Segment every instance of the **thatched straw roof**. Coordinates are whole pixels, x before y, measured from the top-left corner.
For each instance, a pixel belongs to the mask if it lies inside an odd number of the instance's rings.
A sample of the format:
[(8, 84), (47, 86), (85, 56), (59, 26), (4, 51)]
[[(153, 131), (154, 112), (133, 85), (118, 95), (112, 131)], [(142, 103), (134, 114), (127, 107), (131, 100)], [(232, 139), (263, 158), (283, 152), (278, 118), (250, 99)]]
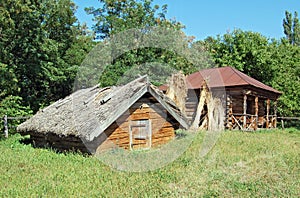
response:
[(106, 129), (131, 106), (146, 93), (150, 93), (181, 125), (184, 128), (189, 128), (187, 119), (176, 106), (174, 102), (167, 97), (154, 86), (150, 84), (147, 76), (143, 76), (123, 86), (117, 87), (113, 87), (101, 88), (97, 86), (90, 88), (80, 90), (63, 99), (58, 101), (38, 112), (32, 117), (18, 127), (18, 132), (23, 134), (38, 133), (44, 133), (42, 134), (53, 133), (62, 136), (66, 136), (71, 135), (82, 138), (87, 141), (91, 141), (96, 137), (97, 137)]

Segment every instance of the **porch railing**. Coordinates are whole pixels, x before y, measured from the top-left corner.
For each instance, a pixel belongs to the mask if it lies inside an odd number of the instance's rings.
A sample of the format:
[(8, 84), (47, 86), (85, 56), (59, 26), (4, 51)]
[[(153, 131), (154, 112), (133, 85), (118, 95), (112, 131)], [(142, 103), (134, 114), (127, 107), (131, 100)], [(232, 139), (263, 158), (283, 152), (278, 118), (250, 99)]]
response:
[(232, 127), (233, 129), (237, 127), (241, 130), (246, 131), (248, 131), (253, 130), (257, 128), (257, 123), (258, 119), (256, 115), (246, 114), (232, 114)]
[(249, 114), (238, 114), (236, 113), (231, 115), (231, 124), (232, 124), (231, 128), (234, 129), (238, 127), (238, 129), (245, 131), (250, 131), (255, 130), (258, 128), (276, 128), (277, 115), (260, 116)]

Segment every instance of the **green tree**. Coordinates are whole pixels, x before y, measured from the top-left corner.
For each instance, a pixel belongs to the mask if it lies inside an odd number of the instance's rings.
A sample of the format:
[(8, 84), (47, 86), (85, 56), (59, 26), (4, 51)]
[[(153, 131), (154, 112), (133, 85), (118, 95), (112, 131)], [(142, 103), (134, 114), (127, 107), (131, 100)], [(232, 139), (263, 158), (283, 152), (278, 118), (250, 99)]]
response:
[(235, 30), (233, 32), (225, 34), (221, 37), (220, 35), (215, 38), (211, 37), (206, 38), (204, 41), (200, 41), (206, 48), (208, 50), (216, 64), (219, 66), (230, 66), (234, 67), (256, 79), (268, 84), (273, 77), (274, 73), (270, 57), (272, 52), (269, 49), (269, 39), (263, 36), (259, 33), (249, 31)]
[(295, 10), (294, 14), (294, 18), (292, 15), (293, 14), (287, 11), (285, 13), (285, 19), (283, 19), (283, 23), (284, 33), (286, 35), (286, 39), (290, 42), (288, 43), (299, 46), (300, 44), (300, 24), (298, 16), (298, 14)]
[(299, 103), (300, 99), (300, 47), (293, 45), (289, 44), (287, 41), (283, 40), (282, 42), (273, 42), (270, 47), (273, 52), (271, 58), (273, 62), (273, 66), (275, 74), (271, 82), (271, 86), (282, 92), (282, 96), (279, 99), (278, 110), (280, 115), (285, 116), (295, 116), (300, 117), (300, 107)]
[(156, 26), (161, 25), (168, 26), (172, 26), (181, 29), (183, 26), (178, 22), (166, 19), (165, 15), (167, 11), (167, 5), (163, 5), (160, 10), (160, 5), (152, 5), (154, 0), (138, 0), (140, 1), (132, 0), (99, 0), (99, 4), (103, 6), (100, 8), (96, 8), (92, 7), (86, 8), (86, 12), (94, 16), (94, 21), (97, 23), (92, 27), (96, 33), (98, 39), (103, 39), (108, 37), (111, 35), (130, 29), (134, 28), (138, 29)]
[[(77, 19), (74, 15), (75, 9), (75, 4), (69, 0), (60, 0), (38, 1), (30, 0), (26, 1), (18, 0), (2, 1), (0, 9), (0, 54), (1, 72), (8, 72), (4, 78), (3, 83), (15, 85), (9, 90), (1, 90), (0, 101), (11, 95), (22, 97), (22, 104), (31, 108), (35, 111), (51, 102), (67, 95), (72, 91), (73, 81), (76, 75), (77, 67), (81, 63), (83, 54), (86, 54), (92, 46), (92, 38), (86, 37), (82, 31), (82, 27), (77, 23)], [(78, 45), (84, 41), (88, 43), (83, 45), (79, 52), (75, 53), (74, 50), (79, 49)]]
[[(171, 20), (166, 19), (167, 5), (160, 6), (158, 5), (153, 5), (153, 0), (141, 0), (137, 1), (133, 0), (99, 0), (101, 8), (87, 8), (86, 11), (94, 16), (94, 19), (96, 23), (93, 27), (98, 39), (104, 40), (123, 31), (133, 29), (139, 30), (138, 35), (141, 33), (148, 34), (151, 29), (150, 27), (156, 27), (167, 28), (176, 31), (180, 31), (184, 27), (181, 23)], [(134, 49), (122, 54), (121, 56), (114, 58), (112, 64), (107, 66), (100, 79), (100, 84), (103, 86), (107, 86), (116, 84), (120, 78), (122, 76), (132, 68), (136, 66), (137, 67), (145, 63), (156, 62), (163, 64), (164, 63), (170, 65), (175, 69), (182, 70), (187, 74), (193, 66), (184, 58), (173, 52), (167, 50), (150, 48), (152, 47)], [(147, 65), (150, 67), (143, 66), (143, 71), (148, 71), (152, 66)], [(183, 35), (182, 39), (187, 39), (189, 38)], [(136, 46), (139, 46), (139, 43), (135, 43)]]

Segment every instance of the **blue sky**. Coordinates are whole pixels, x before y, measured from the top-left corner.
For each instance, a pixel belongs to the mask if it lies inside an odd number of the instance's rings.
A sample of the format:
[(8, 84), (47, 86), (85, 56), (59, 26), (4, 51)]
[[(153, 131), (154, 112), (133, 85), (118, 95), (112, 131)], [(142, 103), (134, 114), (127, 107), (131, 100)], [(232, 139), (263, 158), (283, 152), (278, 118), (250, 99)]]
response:
[[(292, 12), (297, 11), (300, 16), (300, 0), (209, 0), (154, 0), (154, 3), (159, 5), (168, 4), (168, 18), (174, 18), (182, 23), (186, 26), (185, 33), (190, 36), (195, 36), (197, 40), (202, 40), (207, 37), (210, 36), (222, 35), (229, 31), (236, 29), (241, 29), (247, 31), (259, 32), (266, 37), (278, 39), (284, 37), (282, 25), (283, 18), (285, 18), (285, 10)], [(76, 15), (81, 22), (86, 22), (90, 26), (93, 24), (91, 16), (86, 15), (83, 8), (91, 6), (98, 7), (99, 4), (97, 0), (74, 0), (78, 8)]]

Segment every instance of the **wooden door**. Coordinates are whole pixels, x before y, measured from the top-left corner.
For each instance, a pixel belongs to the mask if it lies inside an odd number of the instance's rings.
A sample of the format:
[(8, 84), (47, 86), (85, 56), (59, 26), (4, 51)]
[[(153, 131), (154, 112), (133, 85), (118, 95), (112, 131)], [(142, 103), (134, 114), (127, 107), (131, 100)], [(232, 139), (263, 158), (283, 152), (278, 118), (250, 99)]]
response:
[(151, 146), (152, 137), (151, 124), (150, 120), (137, 120), (133, 121), (130, 121), (129, 132), (130, 130), (130, 148), (131, 150), (144, 149), (149, 149)]

